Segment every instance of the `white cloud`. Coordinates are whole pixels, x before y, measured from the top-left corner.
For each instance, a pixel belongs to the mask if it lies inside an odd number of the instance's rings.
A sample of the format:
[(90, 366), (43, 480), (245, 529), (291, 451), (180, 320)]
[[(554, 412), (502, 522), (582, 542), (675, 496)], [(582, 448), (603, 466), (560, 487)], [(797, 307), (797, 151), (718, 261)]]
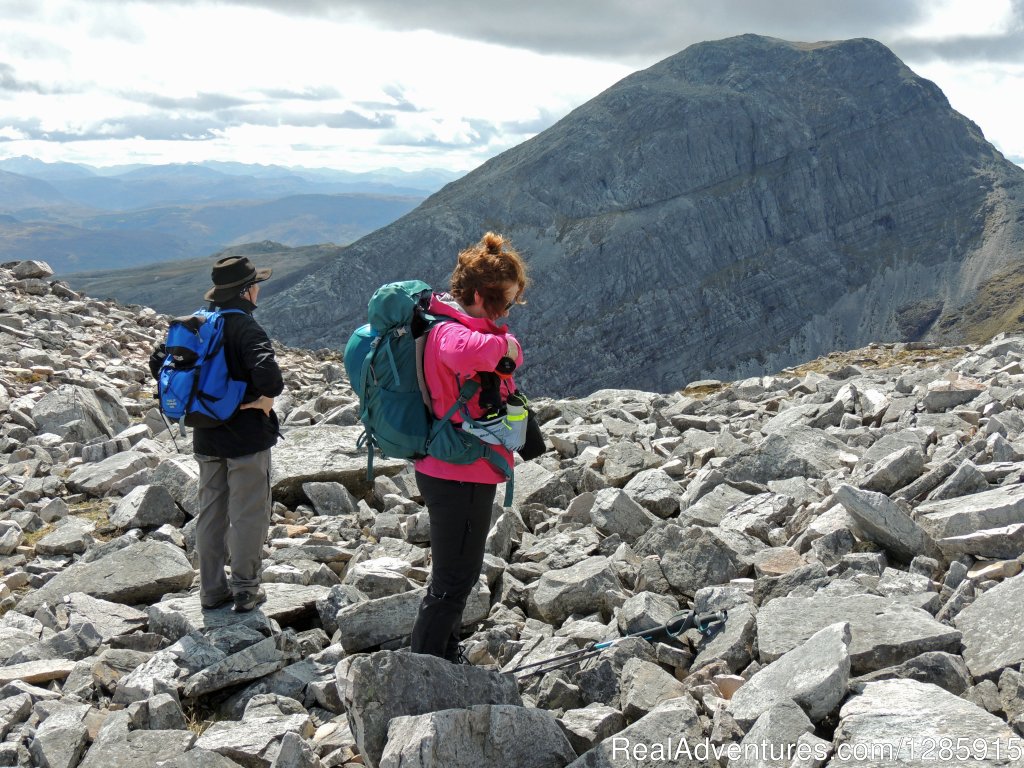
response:
[(532, 135), (626, 75), (698, 41), (749, 32), (806, 40), (869, 36), (885, 41), (916, 71), (929, 78), (1008, 155), (1024, 156), (1018, 133), (1024, 62), (1012, 60), (1014, 35), (1021, 33), (1022, 0), (936, 0), (911, 2), (823, 0), (720, 0), (703, 4), (663, 0), (525, 0), (504, 6), (461, 0), (429, 5), (416, 0), (239, 0), (232, 1), (0, 0), (0, 126), (0, 156), (22, 154), (100, 164), (214, 159), (330, 166), (359, 170), (384, 166), (469, 168)]
[(984, 65), (977, 63), (953, 63), (932, 61), (915, 66), (917, 73), (939, 84), (953, 108), (979, 124), (988, 140), (994, 144), (1008, 157), (1019, 163), (1024, 156), (1024, 132), (1020, 129), (1024, 122), (1024, 99), (1016, 98), (1010, 94), (1024, 94), (1024, 65)]

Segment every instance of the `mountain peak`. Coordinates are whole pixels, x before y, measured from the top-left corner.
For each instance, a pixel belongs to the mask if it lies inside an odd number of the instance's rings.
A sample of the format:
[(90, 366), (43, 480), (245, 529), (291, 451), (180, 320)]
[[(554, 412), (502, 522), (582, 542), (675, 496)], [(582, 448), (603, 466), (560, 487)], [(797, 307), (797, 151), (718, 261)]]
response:
[[(443, 287), (459, 250), (491, 228), (508, 236), (527, 258), (533, 277), (528, 306), (509, 320), (527, 341), (526, 381), (536, 391), (577, 394), (600, 386), (671, 390), (696, 377), (755, 374), (838, 348), (853, 348), (877, 340), (906, 341), (905, 331), (957, 340), (941, 321), (970, 301), (985, 278), (1022, 257), (1024, 171), (1003, 159), (972, 122), (955, 112), (935, 84), (917, 76), (879, 42), (863, 39), (802, 44), (745, 34), (736, 38), (695, 45), (615, 84), (541, 134), (493, 159), (437, 193), (408, 215), (350, 246), (338, 260), (263, 305), (264, 317), (275, 332), (293, 344), (339, 347), (363, 318), (366, 299), (381, 282), (416, 277)], [(922, 302), (930, 309), (915, 315), (934, 324), (900, 320)], [(295, 310), (298, 305), (319, 307), (315, 317)]]

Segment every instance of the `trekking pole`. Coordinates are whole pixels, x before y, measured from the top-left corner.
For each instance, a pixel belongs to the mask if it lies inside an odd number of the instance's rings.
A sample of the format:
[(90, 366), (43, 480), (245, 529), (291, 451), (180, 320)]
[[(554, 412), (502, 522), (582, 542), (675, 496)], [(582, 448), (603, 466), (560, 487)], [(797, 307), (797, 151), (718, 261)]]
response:
[(177, 453), (181, 454), (181, 451), (175, 439), (174, 440), (173, 428), (171, 424), (164, 413), (161, 410), (161, 416), (163, 420), (167, 426), (169, 434), (174, 445)]
[[(726, 611), (708, 613), (697, 615), (692, 611), (684, 611), (677, 614), (666, 624), (652, 628), (636, 631), (621, 637), (599, 643), (592, 642), (582, 648), (531, 664), (521, 665), (510, 671), (513, 674), (522, 674), (522, 679), (546, 673), (597, 656), (603, 651), (628, 639), (636, 637), (650, 641), (663, 636), (670, 637), (677, 637), (691, 628), (695, 628), (703, 635), (707, 636), (711, 634), (712, 628), (724, 622), (728, 616)], [(525, 674), (521, 673), (527, 670), (532, 670)]]

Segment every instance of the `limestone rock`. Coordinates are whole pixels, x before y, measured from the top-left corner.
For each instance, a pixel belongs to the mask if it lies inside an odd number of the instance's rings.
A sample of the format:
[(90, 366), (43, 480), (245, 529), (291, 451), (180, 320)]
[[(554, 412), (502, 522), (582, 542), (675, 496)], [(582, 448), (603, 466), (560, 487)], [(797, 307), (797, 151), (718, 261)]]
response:
[(169, 491), (161, 485), (142, 485), (134, 488), (123, 498), (118, 503), (115, 509), (109, 516), (110, 523), (120, 528), (154, 528), (167, 524), (178, 527), (184, 523), (185, 517)]
[(981, 530), (958, 536), (952, 536), (938, 539), (937, 544), (942, 551), (951, 555), (968, 554), (984, 558), (1003, 559), (1014, 559), (1024, 554), (1024, 522), (1011, 525)]
[(617, 534), (626, 542), (632, 544), (649, 528), (656, 518), (635, 501), (625, 491), (613, 488), (599, 490), (590, 511), (591, 520), (596, 528), (605, 535)]
[(663, 530), (657, 544), (650, 544), (647, 548), (661, 554), (661, 568), (669, 584), (683, 594), (695, 594), (697, 590), (708, 585), (723, 584), (744, 575), (748, 569), (744, 563), (742, 555), (720, 531), (693, 526), (684, 530), (674, 525), (668, 525)]
[(359, 656), (344, 660), (336, 670), (339, 692), (347, 714), (350, 727), (366, 763), (371, 768), (379, 767), (388, 735), (388, 726), (394, 717), (421, 715), (457, 707), (465, 708), (481, 704), (521, 706), (522, 702), (513, 677), (465, 665), (453, 665), (443, 659), (424, 655), (382, 651), (366, 656)]
[[(374, 599), (357, 602), (338, 610), (335, 620), (339, 634), (339, 643), (350, 653), (401, 640), (410, 634), (421, 602), (426, 592), (426, 587)], [(472, 592), (463, 613), (463, 625), (470, 625), (486, 617), (489, 605), (489, 591), (482, 579), (476, 590)]]
[[(561, 768), (576, 759), (576, 753), (550, 713), (541, 710), (505, 705), (479, 705), (463, 709), (450, 709), (414, 716), (395, 717), (388, 726), (387, 740), (379, 764), (380, 768), (439, 768), (445, 766), (470, 764), (482, 768), (502, 768), (513, 765), (525, 768)], [(528, 732), (529, 739), (522, 738)]]
[(789, 597), (775, 599), (760, 609), (757, 616), (757, 634), (761, 661), (772, 662), (799, 645), (821, 629), (837, 622), (849, 622), (851, 634), (849, 649), (852, 671), (857, 674), (892, 666), (929, 651), (960, 652), (961, 632), (939, 623), (926, 612), (899, 602), (899, 598), (885, 598), (869, 595), (854, 595), (837, 598), (820, 592), (811, 598)]
[(186, 683), (183, 691), (185, 696), (192, 698), (237, 685), (269, 675), (285, 666), (289, 658), (282, 652), (277, 639), (270, 637), (247, 647), (193, 674)]
[(674, 479), (661, 468), (653, 468), (639, 472), (626, 483), (624, 489), (636, 501), (650, 512), (660, 518), (667, 518), (673, 516), (679, 509), (679, 501), (681, 494), (681, 489)]
[(174, 500), (189, 516), (194, 517), (199, 513), (198, 498), (198, 463), (190, 456), (172, 456), (161, 460), (154, 469), (150, 480), (153, 485), (161, 486), (167, 489)]
[(936, 539), (967, 535), (987, 529), (1024, 523), (1024, 485), (1011, 485), (952, 499), (925, 502), (916, 507), (915, 514), (921, 527)]
[(729, 459), (723, 467), (731, 480), (765, 484), (773, 480), (779, 480), (795, 477), (822, 477), (832, 471), (856, 462), (858, 457), (849, 447), (823, 432), (809, 427), (791, 427), (785, 431), (770, 435), (760, 444)]
[(1024, 637), (1017, 629), (1019, 607), (1024, 596), (1024, 573), (1009, 579), (984, 593), (956, 616), (955, 625), (963, 634), (963, 656), (974, 679), (994, 679), (1004, 668), (1018, 665), (1024, 661)]
[[(840, 720), (835, 735), (835, 744), (854, 754), (854, 750), (877, 757), (859, 764), (879, 766), (896, 764), (921, 768), (936, 763), (939, 744), (950, 744), (954, 751), (958, 745), (967, 745), (959, 753), (966, 763), (981, 766), (1009, 765), (1007, 749), (1011, 739), (1020, 740), (1005, 722), (978, 707), (935, 686), (913, 680), (889, 680), (867, 683), (861, 692), (850, 697), (840, 710)], [(841, 766), (843, 761), (833, 760), (828, 765)], [(957, 762), (951, 754), (948, 764)]]
[(919, 524), (883, 494), (858, 489), (848, 485), (841, 485), (836, 493), (836, 498), (846, 509), (866, 535), (907, 563), (920, 553), (934, 557), (940, 553), (927, 529)]
[(678, 680), (655, 664), (638, 659), (628, 659), (624, 665), (621, 678), (621, 697), (623, 713), (629, 721), (638, 720), (656, 708), (661, 702), (686, 694), (686, 689)]
[(105, 388), (95, 390), (69, 384), (63, 385), (40, 399), (32, 410), (32, 417), (40, 431), (57, 434), (69, 441), (87, 442), (98, 437), (112, 437), (129, 425), (129, 416), (116, 392)]
[(188, 588), (191, 584), (194, 572), (181, 550), (168, 544), (154, 541), (141, 541), (93, 562), (81, 562), (71, 566), (34, 592), (28, 594), (18, 603), (17, 610), (31, 614), (44, 603), (56, 604), (63, 596), (72, 592), (83, 592), (93, 597), (114, 602), (132, 604), (156, 601), (166, 593)]
[(48, 714), (37, 729), (30, 745), (29, 750), (36, 764), (56, 768), (75, 768), (85, 753), (88, 737), (88, 731), (82, 720), (88, 709), (88, 705), (65, 705), (57, 704)]
[(356, 514), (357, 510), (357, 501), (343, 484), (336, 482), (309, 482), (302, 485), (302, 489), (307, 498), (309, 498), (318, 514), (325, 515)]
[(597, 703), (593, 703), (582, 709), (574, 709), (566, 711), (559, 720), (561, 726), (577, 754), (582, 755), (597, 744), (625, 728), (626, 722), (622, 713), (611, 707)]
[(893, 679), (912, 679), (925, 683), (936, 685), (959, 697), (972, 685), (972, 678), (962, 658), (958, 655), (941, 652), (928, 652), (893, 667), (881, 669), (854, 679), (851, 684)]
[(771, 705), (758, 717), (740, 743), (740, 754), (738, 759), (729, 761), (730, 768), (767, 768), (780, 762), (773, 759), (776, 755), (799, 755), (797, 746), (801, 737), (813, 731), (814, 725), (797, 703), (784, 699)]
[(95, 529), (95, 525), (86, 521), (75, 518), (67, 518), (53, 531), (45, 535), (36, 542), (36, 552), (41, 555), (66, 555), (83, 554), (94, 541), (92, 534)]
[(11, 271), (15, 278), (20, 280), (27, 279), (43, 279), (53, 275), (54, 271), (47, 262), (43, 261), (29, 260), (18, 262)]
[(0, 686), (19, 680), (28, 683), (44, 683), (53, 680), (61, 680), (67, 677), (74, 668), (75, 662), (64, 659), (52, 659), (48, 660), (31, 661), (18, 664), (11, 664), (0, 667)]
[[(271, 472), (271, 481), (274, 497), (283, 501), (295, 503), (305, 499), (303, 485), (310, 482), (338, 482), (360, 496), (367, 488), (365, 452), (356, 449), (356, 442), (363, 431), (361, 426), (345, 427), (326, 425), (306, 426), (289, 430), (287, 439), (279, 444), (274, 451)], [(393, 474), (405, 466), (405, 462), (377, 456), (374, 461), (375, 472)]]
[(212, 751), (230, 758), (246, 768), (269, 768), (279, 753), (282, 739), (289, 733), (296, 733), (307, 737), (313, 735), (313, 727), (308, 715), (302, 714), (287, 715), (277, 713), (259, 716), (245, 717), (242, 722), (216, 722), (195, 741), (195, 748)]
[(758, 671), (731, 698), (731, 713), (740, 726), (750, 728), (765, 710), (778, 703), (792, 700), (801, 706), (812, 721), (820, 722), (845, 698), (849, 681), (851, 632), (849, 624), (839, 623), (827, 627), (815, 633), (808, 640)]
[[(547, 505), (554, 505), (559, 497), (571, 498), (574, 494), (571, 487), (558, 475), (546, 469), (537, 462), (528, 462), (516, 467), (515, 473), (513, 506), (520, 507), (525, 504), (532, 503), (541, 503)], [(504, 486), (499, 484), (497, 499), (501, 500)]]
[(533, 596), (533, 602), (539, 615), (546, 621), (558, 625), (572, 613), (586, 613), (610, 608), (606, 592), (620, 592), (621, 585), (615, 572), (608, 560), (602, 557), (592, 557), (568, 568), (548, 571), (541, 576), (538, 587)]
[(143, 469), (150, 467), (157, 462), (153, 456), (132, 450), (114, 455), (96, 464), (85, 464), (74, 470), (65, 482), (70, 490), (94, 496), (101, 496), (112, 490), (117, 483)]
[[(194, 632), (215, 629), (237, 623), (241, 619), (227, 607), (217, 610), (204, 610), (201, 606), (198, 594), (185, 597), (176, 597), (154, 603), (147, 610), (151, 630), (174, 641)], [(262, 586), (268, 597), (256, 610), (242, 618), (243, 622), (259, 628), (268, 627), (271, 620), (286, 622), (314, 614), (317, 601), (325, 598), (329, 591), (327, 587), (269, 583)]]
[(672, 765), (679, 768), (713, 768), (721, 764), (716, 760), (693, 750), (680, 752), (680, 744), (697, 745), (704, 741), (704, 734), (698, 714), (697, 705), (689, 694), (666, 701), (646, 716), (603, 741), (570, 764), (570, 768), (619, 768), (624, 765)]

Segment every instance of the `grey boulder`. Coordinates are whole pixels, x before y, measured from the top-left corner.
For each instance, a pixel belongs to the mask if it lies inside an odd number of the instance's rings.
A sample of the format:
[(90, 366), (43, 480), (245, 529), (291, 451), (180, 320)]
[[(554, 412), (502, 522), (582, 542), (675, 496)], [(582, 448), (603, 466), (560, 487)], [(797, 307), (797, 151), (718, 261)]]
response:
[(849, 648), (852, 670), (859, 674), (895, 665), (929, 651), (960, 652), (961, 632), (937, 621), (925, 611), (905, 604), (898, 598), (886, 598), (863, 594), (838, 597), (820, 592), (809, 598), (795, 597), (776, 598), (761, 608), (757, 615), (758, 647), (761, 661), (770, 663), (799, 645), (822, 628), (838, 622), (849, 622), (852, 637)]
[(836, 499), (854, 519), (865, 535), (886, 549), (903, 562), (908, 562), (920, 554), (932, 557), (942, 557), (932, 537), (903, 510), (882, 493), (858, 489), (849, 485), (841, 485), (836, 493)]
[(379, 763), (379, 768), (445, 768), (458, 765), (471, 765), (477, 768), (561, 768), (576, 759), (576, 753), (551, 713), (543, 710), (507, 705), (478, 705), (463, 709), (451, 709), (414, 716), (395, 717), (389, 724), (386, 744)]
[(572, 613), (590, 613), (610, 608), (607, 593), (620, 593), (622, 588), (615, 570), (606, 557), (590, 557), (570, 567), (548, 571), (542, 574), (532, 600), (538, 614), (548, 623), (559, 625)]
[(352, 733), (368, 768), (378, 768), (387, 738), (389, 724), (395, 717), (421, 715), (453, 708), (463, 708), (484, 704), (523, 705), (513, 676), (464, 665), (456, 665), (437, 657), (401, 652), (381, 651), (373, 654), (346, 658), (339, 663), (335, 671), (339, 695), (344, 706)]
[[(909, 768), (924, 768), (937, 765), (1003, 766), (1020, 764), (1020, 749), (1016, 753), (1016, 761), (1007, 752), (1012, 745), (1020, 745), (1020, 738), (1004, 721), (975, 705), (936, 686), (914, 680), (888, 680), (868, 683), (841, 707), (834, 740), (838, 755), (828, 763), (828, 768), (853, 765), (875, 768), (897, 765)], [(840, 759), (840, 750), (852, 755), (861, 754), (865, 759)], [(940, 753), (942, 746), (949, 748)]]
[(100, 437), (112, 437), (129, 426), (130, 418), (115, 390), (107, 388), (92, 389), (70, 384), (64, 384), (41, 398), (32, 409), (32, 417), (40, 433), (45, 432), (56, 434), (68, 441), (85, 443)]
[(140, 528), (155, 528), (166, 524), (179, 527), (185, 522), (185, 515), (178, 507), (170, 492), (163, 485), (142, 485), (134, 488), (118, 502), (114, 510), (109, 516), (110, 523), (121, 529)]
[(778, 703), (792, 700), (802, 707), (813, 722), (821, 722), (846, 696), (849, 681), (851, 632), (848, 623), (837, 623), (820, 630), (799, 646), (757, 672), (732, 695), (730, 712), (741, 727), (748, 728), (769, 708)]
[(76, 592), (83, 592), (93, 597), (118, 603), (133, 604), (155, 602), (167, 593), (187, 589), (191, 584), (195, 573), (182, 551), (172, 545), (157, 541), (142, 541), (114, 552), (98, 560), (76, 563), (60, 573), (37, 590), (26, 595), (17, 606), (17, 610), (30, 615), (45, 603), (56, 604), (66, 595)]
[(1020, 630), (1020, 611), (1024, 601), (1024, 574), (1020, 574), (985, 592), (956, 616), (955, 625), (963, 634), (963, 656), (974, 679), (996, 679), (1004, 668), (1020, 665), (1024, 660), (1024, 634)]
[(709, 754), (696, 702), (688, 694), (664, 702), (652, 712), (621, 731), (607, 738), (570, 764), (570, 768), (608, 768), (668, 766), (672, 768), (715, 768), (721, 762)]

